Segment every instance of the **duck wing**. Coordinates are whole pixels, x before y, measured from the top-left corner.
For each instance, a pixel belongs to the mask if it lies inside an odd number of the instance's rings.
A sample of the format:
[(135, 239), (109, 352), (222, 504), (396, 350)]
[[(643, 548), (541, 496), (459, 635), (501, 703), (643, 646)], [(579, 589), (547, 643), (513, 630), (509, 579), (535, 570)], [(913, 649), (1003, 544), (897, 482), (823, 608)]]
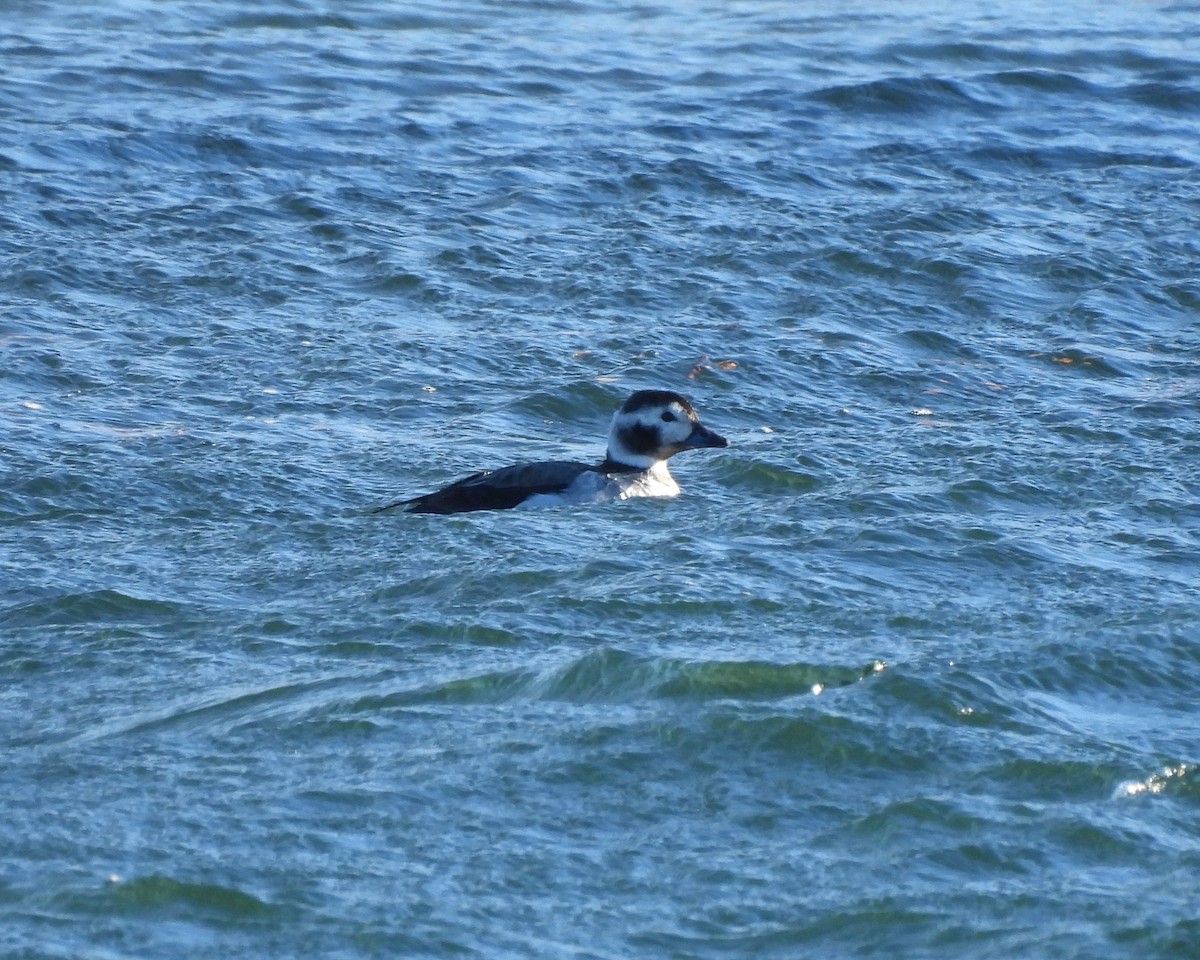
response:
[(395, 502), (379, 508), (374, 513), (402, 506), (412, 513), (445, 514), (484, 510), (509, 509), (517, 506), (530, 496), (562, 492), (584, 473), (595, 470), (593, 466), (568, 460), (521, 463), (495, 470), (476, 473), (429, 494)]

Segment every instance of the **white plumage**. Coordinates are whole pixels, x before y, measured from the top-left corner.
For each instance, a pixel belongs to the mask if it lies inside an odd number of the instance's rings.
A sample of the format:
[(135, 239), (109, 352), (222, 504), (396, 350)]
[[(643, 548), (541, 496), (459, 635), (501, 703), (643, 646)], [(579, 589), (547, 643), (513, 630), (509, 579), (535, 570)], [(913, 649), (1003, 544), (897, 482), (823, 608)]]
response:
[(683, 397), (670, 391), (646, 390), (634, 393), (613, 417), (605, 460), (593, 465), (568, 461), (548, 461), (520, 463), (492, 471), (479, 472), (432, 493), (392, 503), (379, 510), (403, 507), (409, 512), (446, 514), (482, 510), (587, 503), (647, 496), (675, 496), (681, 491), (668, 469), (667, 460), (683, 450), (728, 446), (728, 441), (701, 424), (691, 404)]

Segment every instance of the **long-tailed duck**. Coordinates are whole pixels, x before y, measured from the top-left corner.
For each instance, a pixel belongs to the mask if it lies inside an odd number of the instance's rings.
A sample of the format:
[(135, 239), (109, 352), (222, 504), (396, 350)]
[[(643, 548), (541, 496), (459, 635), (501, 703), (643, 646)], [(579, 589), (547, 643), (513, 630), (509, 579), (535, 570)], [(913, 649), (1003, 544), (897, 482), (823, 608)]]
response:
[(613, 417), (605, 459), (596, 465), (567, 461), (524, 462), (492, 471), (481, 471), (429, 494), (388, 504), (375, 512), (401, 507), (412, 513), (445, 514), (483, 510), (584, 503), (636, 497), (664, 497), (676, 495), (681, 491), (668, 469), (667, 460), (683, 450), (727, 447), (728, 441), (701, 424), (689, 400), (671, 391), (643, 390), (633, 393)]

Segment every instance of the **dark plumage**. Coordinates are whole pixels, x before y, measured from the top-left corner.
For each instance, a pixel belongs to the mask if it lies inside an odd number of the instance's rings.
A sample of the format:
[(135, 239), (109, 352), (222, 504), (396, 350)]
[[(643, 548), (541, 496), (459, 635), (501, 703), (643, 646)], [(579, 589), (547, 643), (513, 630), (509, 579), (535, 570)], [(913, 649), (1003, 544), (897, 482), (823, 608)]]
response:
[(683, 450), (727, 446), (729, 442), (702, 425), (689, 401), (670, 391), (647, 390), (634, 393), (614, 416), (605, 459), (596, 465), (562, 460), (520, 463), (493, 471), (481, 471), (431, 493), (389, 504), (374, 512), (400, 507), (414, 513), (441, 514), (512, 508), (528, 503), (578, 503), (639, 496), (674, 496), (679, 489), (667, 468), (667, 459)]
[(598, 468), (571, 461), (548, 461), (516, 464), (492, 471), (482, 471), (460, 480), (432, 493), (405, 500), (389, 506), (404, 505), (411, 513), (446, 514), (484, 510), (509, 509), (517, 506), (534, 494), (559, 492), (569, 487), (582, 474)]

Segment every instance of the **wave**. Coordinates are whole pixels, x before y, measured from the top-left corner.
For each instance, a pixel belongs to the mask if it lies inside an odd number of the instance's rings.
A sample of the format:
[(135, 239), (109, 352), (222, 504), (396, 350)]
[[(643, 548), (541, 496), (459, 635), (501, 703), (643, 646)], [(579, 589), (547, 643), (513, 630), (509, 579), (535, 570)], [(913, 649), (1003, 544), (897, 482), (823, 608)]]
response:
[(846, 112), (893, 113), (909, 116), (931, 111), (958, 110), (980, 113), (993, 109), (992, 105), (972, 95), (964, 84), (947, 78), (924, 76), (902, 76), (827, 87), (811, 93), (809, 100)]
[(266, 901), (237, 887), (214, 883), (202, 883), (180, 880), (164, 874), (149, 874), (125, 879), (117, 875), (110, 876), (100, 896), (90, 896), (97, 911), (153, 915), (174, 914), (220, 924), (241, 922), (269, 917), (278, 911)]
[(0, 626), (10, 629), (25, 627), (89, 624), (120, 625), (177, 622), (184, 616), (187, 605), (165, 600), (139, 597), (113, 589), (97, 589), (75, 593), (59, 594), (12, 604), (0, 609)]
[(501, 671), (447, 681), (361, 703), (360, 707), (402, 706), (429, 703), (474, 704), (530, 700), (587, 703), (618, 703), (657, 699), (722, 700), (777, 700), (816, 694), (828, 688), (844, 686), (861, 681), (885, 669), (879, 661), (854, 666), (756, 661), (701, 661), (636, 655), (616, 648), (603, 648), (551, 668)]

